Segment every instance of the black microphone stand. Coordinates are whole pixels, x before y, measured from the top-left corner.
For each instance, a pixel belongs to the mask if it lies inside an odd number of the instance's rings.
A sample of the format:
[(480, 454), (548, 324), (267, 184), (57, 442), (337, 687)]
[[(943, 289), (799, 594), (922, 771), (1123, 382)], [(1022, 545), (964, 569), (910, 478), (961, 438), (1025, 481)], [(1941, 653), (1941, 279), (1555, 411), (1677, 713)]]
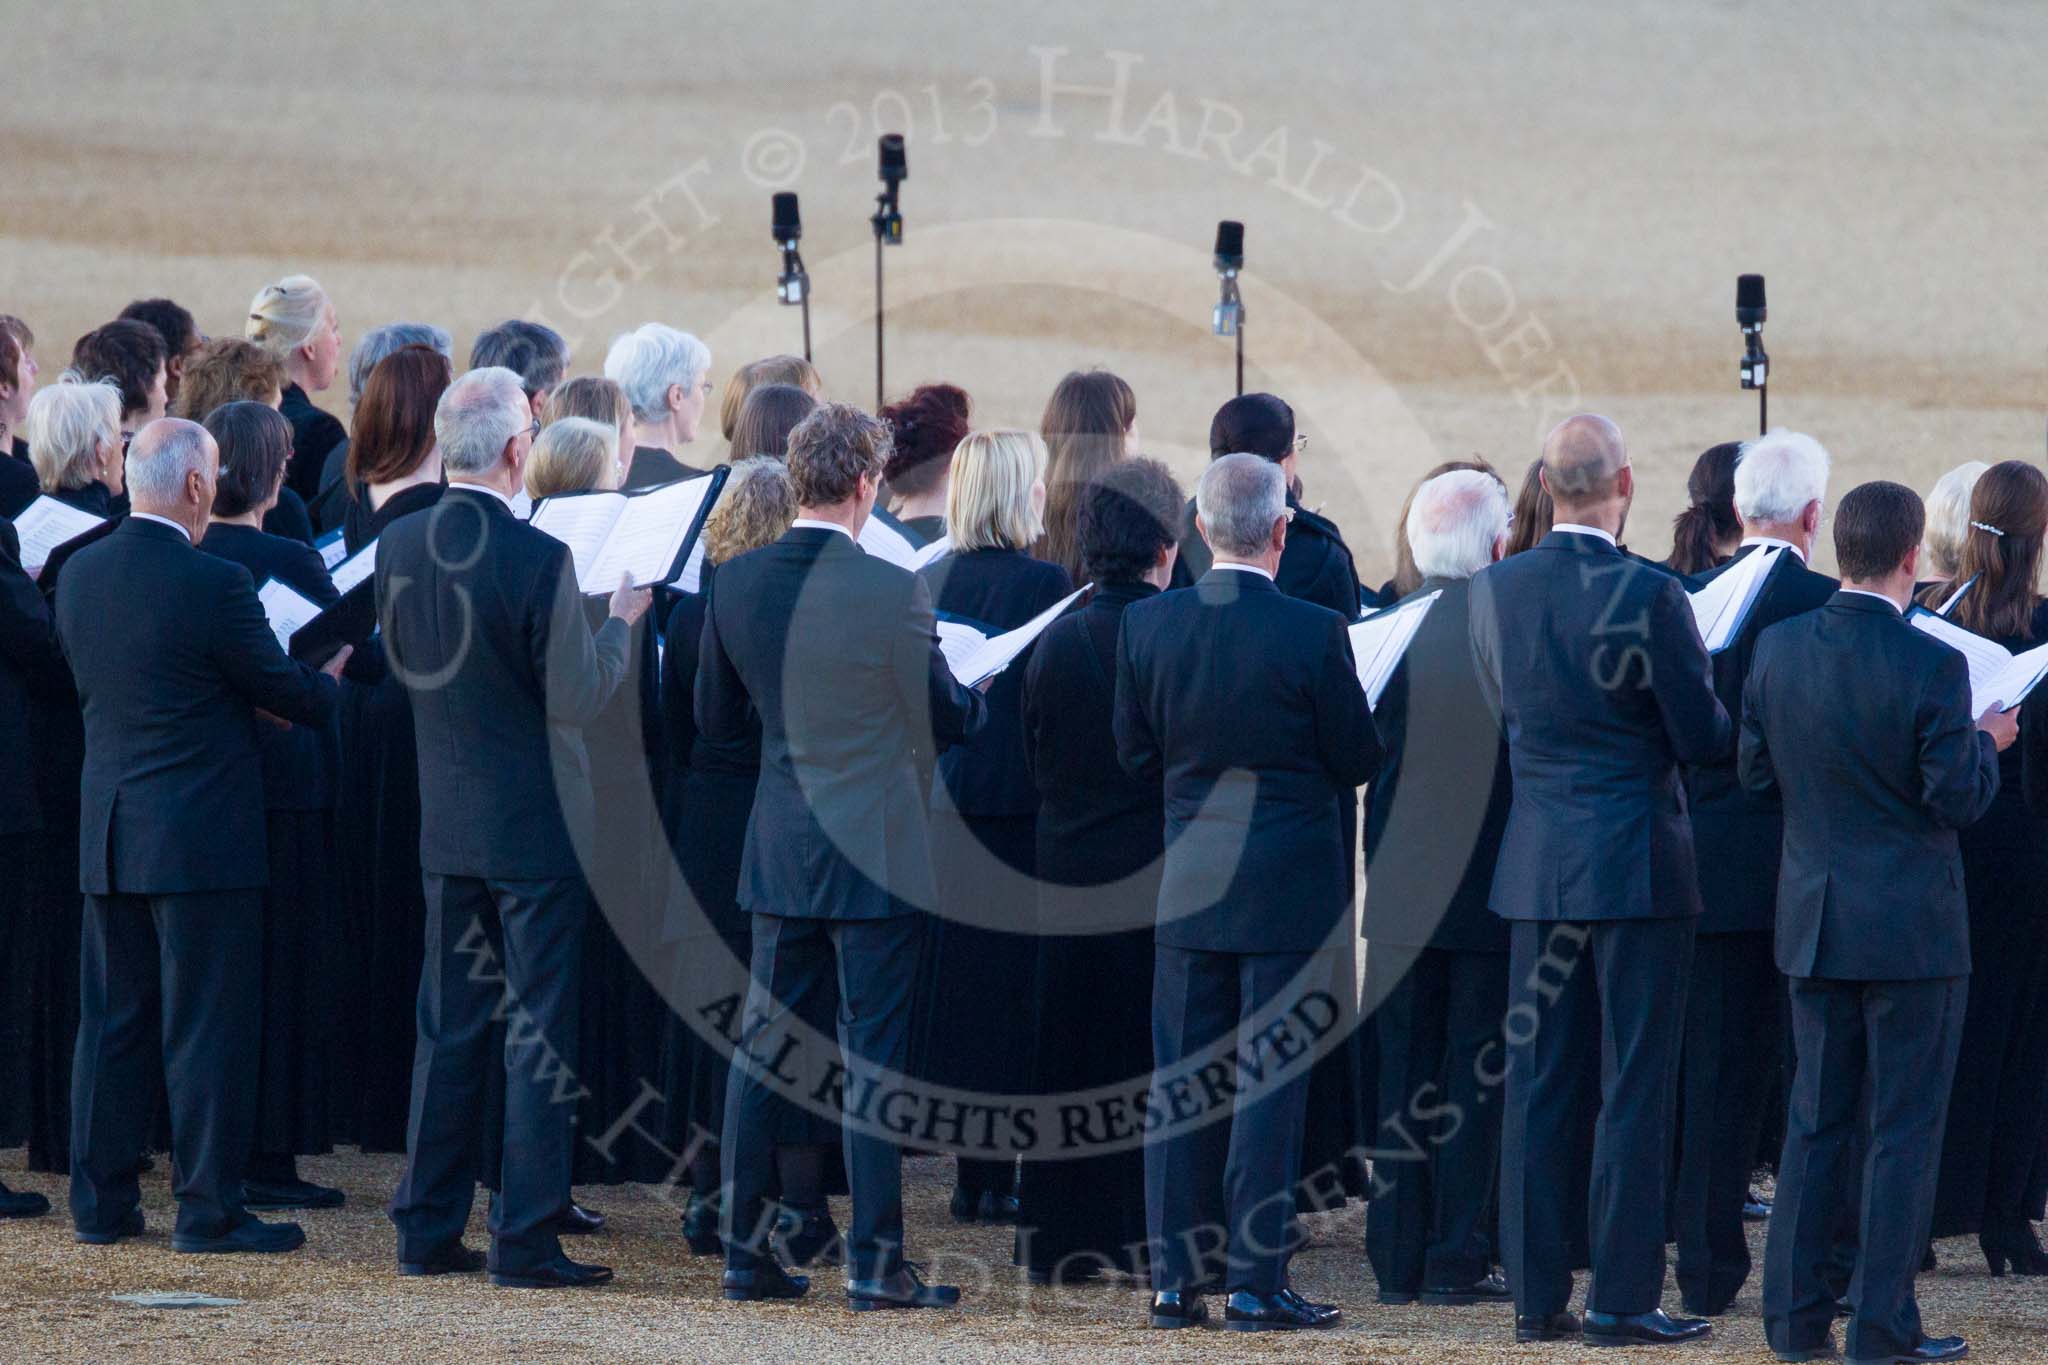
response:
[(884, 179), (884, 189), (876, 195), (877, 210), (870, 220), (875, 239), (875, 340), (877, 409), (885, 403), (884, 324), (884, 282), (883, 251), (884, 245), (899, 245), (902, 240), (903, 225), (897, 202), (898, 181)]
[(1213, 330), (1219, 335), (1228, 333), (1235, 337), (1235, 390), (1238, 397), (1244, 394), (1245, 343), (1243, 326), (1245, 314), (1237, 284), (1237, 271), (1233, 268), (1220, 270), (1221, 294), (1214, 313)]
[(1759, 435), (1768, 434), (1767, 386), (1769, 359), (1761, 343), (1761, 323), (1744, 327), (1745, 350), (1740, 369), (1741, 382), (1744, 388), (1755, 388), (1759, 395)]
[(794, 238), (779, 243), (783, 254), (783, 271), (778, 283), (779, 298), (783, 304), (798, 304), (802, 307), (803, 355), (807, 362), (812, 361), (812, 345), (809, 280)]

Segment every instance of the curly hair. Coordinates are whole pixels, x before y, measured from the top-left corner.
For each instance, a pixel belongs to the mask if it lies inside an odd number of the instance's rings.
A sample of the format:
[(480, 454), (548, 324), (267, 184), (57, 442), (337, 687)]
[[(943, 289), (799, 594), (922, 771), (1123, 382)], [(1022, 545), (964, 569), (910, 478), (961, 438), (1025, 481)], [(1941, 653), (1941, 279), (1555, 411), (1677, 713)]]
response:
[(216, 407), (235, 401), (271, 402), (289, 382), (284, 366), (276, 357), (250, 341), (238, 338), (216, 338), (206, 344), (198, 356), (186, 367), (177, 397), (172, 403), (170, 415), (199, 422)]
[(796, 518), (797, 498), (789, 471), (779, 458), (756, 455), (733, 462), (728, 480), (702, 531), (705, 556), (712, 564), (722, 563), (778, 540)]
[(891, 432), (887, 424), (848, 403), (824, 403), (791, 432), (786, 458), (799, 506), (828, 507), (855, 497), (861, 476), (877, 477), (891, 455)]

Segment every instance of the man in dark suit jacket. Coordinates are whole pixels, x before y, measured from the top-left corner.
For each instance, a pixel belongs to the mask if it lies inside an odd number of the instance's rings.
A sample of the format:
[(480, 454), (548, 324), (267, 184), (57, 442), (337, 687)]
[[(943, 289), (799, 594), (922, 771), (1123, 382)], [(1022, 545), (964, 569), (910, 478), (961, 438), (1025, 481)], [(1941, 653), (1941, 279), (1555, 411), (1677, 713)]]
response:
[[(1712, 1330), (1704, 1320), (1673, 1320), (1658, 1308), (1664, 1272), (1663, 1218), (1683, 995), (1700, 895), (1678, 764), (1703, 761), (1726, 749), (1731, 722), (1713, 692), (1707, 656), (1680, 581), (1634, 564), (1615, 545), (1632, 496), (1633, 478), (1621, 432), (1606, 418), (1583, 414), (1560, 423), (1545, 442), (1541, 476), (1557, 507), (1552, 531), (1535, 547), (1483, 571), (1472, 581), (1471, 628), (1482, 684), (1501, 716), (1510, 750), (1514, 794), (1490, 897), (1493, 910), (1510, 922), (1510, 996), (1501, 1200), (1504, 1260), (1516, 1302), (1518, 1340), (1550, 1340), (1579, 1330), (1570, 1312), (1573, 1226), (1590, 1226), (1593, 1277), (1583, 1334), (1590, 1345), (1642, 1345), (1694, 1339)], [(1592, 1150), (1590, 1218), (1573, 1197), (1584, 1114), (1597, 1087), (1600, 1119)]]
[[(1672, 1202), (1677, 1278), (1686, 1312), (1711, 1317), (1727, 1313), (1752, 1265), (1742, 1215), (1766, 1110), (1783, 1054), (1784, 985), (1773, 958), (1771, 942), (1783, 817), (1775, 796), (1753, 797), (1739, 785), (1733, 741), (1720, 755), (1687, 769), (1687, 787), (1702, 901), (1686, 1003), (1681, 1069), (1679, 1159)], [(1731, 717), (1740, 715), (1743, 685), (1763, 629), (1826, 604), (1839, 584), (1807, 566), (1822, 517), (1829, 458), (1818, 442), (1798, 433), (1776, 431), (1743, 447), (1735, 477), (1735, 501), (1745, 535), (1733, 560), (1700, 576), (1703, 587), (1753, 554), (1779, 553), (1737, 638), (1712, 658), (1715, 692)]]
[[(504, 1068), (504, 1165), (491, 1213), (493, 1283), (509, 1287), (576, 1287), (608, 1281), (611, 1271), (563, 1256), (555, 1219), (569, 1207), (581, 945), (589, 899), (578, 852), (592, 848), (594, 813), (581, 727), (601, 710), (624, 674), (630, 628), (646, 610), (650, 594), (621, 585), (594, 636), (585, 616), (568, 547), (521, 521), (511, 508), (537, 424), (516, 373), (496, 367), (470, 371), (444, 391), (434, 421), (450, 487), (436, 507), (393, 521), (381, 538), (374, 581), (388, 664), (409, 689), (416, 732), (427, 921), (406, 1171), (392, 1201), (401, 1273), (420, 1275), (477, 1270), (486, 1260), (460, 1242), (473, 1203), (486, 1067)], [(494, 1018), (509, 1008), (508, 1043), (495, 1049)]]
[[(1212, 1286), (1227, 1290), (1226, 1326), (1242, 1330), (1332, 1326), (1339, 1310), (1307, 1302), (1289, 1287), (1286, 1274), (1309, 1069), (1319, 1048), (1301, 1030), (1326, 998), (1331, 962), (1350, 905), (1349, 851), (1336, 798), (1372, 778), (1381, 748), (1355, 669), (1343, 616), (1282, 594), (1271, 582), (1288, 538), (1285, 480), (1277, 466), (1255, 455), (1231, 454), (1210, 464), (1198, 490), (1199, 530), (1211, 546), (1215, 564), (1193, 588), (1135, 604), (1126, 611), (1118, 651), (1115, 730), (1120, 763), (1134, 778), (1165, 780), (1167, 849), (1155, 936), (1153, 1094), (1165, 1117), (1146, 1142), (1147, 1217), (1153, 1261), (1153, 1325), (1184, 1328), (1207, 1318), (1201, 1294)], [(1198, 1243), (1217, 1229), (1223, 1264), (1210, 1263)], [(1220, 1068), (1227, 1089), (1191, 1080)]]
[(854, 1206), (847, 1235), (849, 1306), (856, 1310), (952, 1306), (959, 1290), (925, 1283), (905, 1259), (899, 1146), (866, 1109), (877, 1082), (907, 1070), (921, 921), (916, 911), (936, 905), (916, 751), (924, 734), (943, 747), (975, 733), (987, 720), (981, 696), (958, 685), (939, 650), (929, 591), (919, 578), (859, 550), (855, 538), (872, 509), (889, 443), (888, 426), (846, 404), (826, 404), (794, 429), (787, 455), (799, 516), (780, 541), (720, 565), (702, 634), (695, 705), (700, 731), (713, 740), (741, 740), (759, 713), (762, 763), (743, 853), (738, 899), (753, 921), (751, 978), (740, 1045), (735, 1051), (723, 1139), (725, 1296), (735, 1300), (799, 1297), (809, 1280), (783, 1271), (766, 1243), (775, 1218), (765, 1205), (774, 1170), (768, 1127), (779, 1084), (794, 1103), (817, 1100), (774, 1080), (776, 1043), (810, 1013), (837, 973), (846, 1106), (843, 1144)]
[(159, 1065), (169, 1093), (178, 1216), (172, 1246), (186, 1252), (287, 1252), (304, 1242), (296, 1223), (263, 1224), (243, 1209), (240, 1182), (254, 1136), (259, 994), (252, 976), (260, 957), (262, 891), (268, 880), (258, 723), (326, 724), (336, 703), (334, 682), (287, 657), (270, 629), (247, 571), (194, 548), (214, 499), (219, 454), (211, 435), (194, 423), (165, 418), (137, 432), (125, 458), (132, 511), (115, 531), (74, 555), (56, 603), (57, 627), (84, 711), (85, 757), (81, 791), (80, 876), (87, 903), (82, 938), (80, 1022), (73, 1081), (71, 1205), (78, 1241), (106, 1245), (142, 1231), (135, 1160), (147, 1137)]
[(1387, 754), (1369, 792), (1364, 844), (1368, 871), (1363, 933), (1368, 942), (1365, 999), (1378, 1040), (1378, 1117), (1373, 1132), (1375, 1190), (1367, 1209), (1366, 1246), (1384, 1303), (1459, 1304), (1505, 1301), (1511, 1292), (1495, 1271), (1491, 1216), (1499, 1167), (1500, 1104), (1484, 1092), (1483, 1077), (1496, 1066), (1507, 995), (1508, 928), (1486, 903), (1512, 795), (1508, 753), (1481, 690), (1469, 638), (1470, 577), (1504, 552), (1510, 515), (1505, 487), (1490, 473), (1460, 469), (1431, 480), (1415, 492), (1405, 527), (1423, 582), (1411, 599), (1435, 598), (1374, 713)]
[[(1903, 623), (1919, 560), (1924, 513), (1919, 497), (1901, 485), (1877, 481), (1850, 491), (1836, 511), (1835, 546), (1844, 585), (1825, 607), (1772, 627), (1760, 639), (1745, 688), (1738, 770), (1748, 791), (1782, 798), (1784, 825), (1775, 935), (1777, 965), (1788, 976), (1797, 1065), (1765, 1264), (1763, 1304), (1768, 1342), (1786, 1361), (1831, 1357), (1836, 1298), (1823, 1275), (1845, 1195), (1860, 1208), (1859, 1253), (1848, 1297), (1853, 1305), (1845, 1346), (1852, 1360), (1950, 1360), (1967, 1353), (1962, 1337), (1926, 1338), (1912, 1284), (1929, 1235), (1941, 1139), (1963, 1020), (1971, 957), (1957, 832), (1987, 811), (2000, 785), (1997, 753), (2017, 735), (2017, 713), (1989, 711), (1974, 723), (1964, 656)], [(1866, 1155), (1852, 1164), (1859, 1135)]]

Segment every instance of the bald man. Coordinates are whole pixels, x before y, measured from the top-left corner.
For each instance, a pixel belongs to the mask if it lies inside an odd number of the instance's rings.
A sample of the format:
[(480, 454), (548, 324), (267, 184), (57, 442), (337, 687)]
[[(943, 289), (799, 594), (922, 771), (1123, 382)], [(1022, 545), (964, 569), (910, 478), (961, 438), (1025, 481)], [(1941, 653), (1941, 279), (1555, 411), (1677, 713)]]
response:
[[(1686, 980), (1700, 898), (1680, 766), (1720, 756), (1732, 731), (1680, 581), (1628, 558), (1616, 543), (1634, 490), (1622, 432), (1607, 418), (1580, 414), (1559, 425), (1544, 443), (1541, 477), (1557, 508), (1552, 530), (1536, 547), (1478, 573), (1471, 589), (1471, 634), (1482, 690), (1500, 717), (1509, 748), (1513, 796), (1488, 903), (1511, 930), (1502, 1167), (1502, 1252), (1516, 1303), (1518, 1341), (1554, 1340), (1581, 1334), (1588, 1345), (1642, 1347), (1708, 1336), (1710, 1323), (1663, 1314), (1665, 1188)], [(1581, 1229), (1589, 1233), (1593, 1278), (1583, 1324), (1568, 1311)], [(1598, 1096), (1587, 1209), (1581, 1201), (1585, 1116)]]

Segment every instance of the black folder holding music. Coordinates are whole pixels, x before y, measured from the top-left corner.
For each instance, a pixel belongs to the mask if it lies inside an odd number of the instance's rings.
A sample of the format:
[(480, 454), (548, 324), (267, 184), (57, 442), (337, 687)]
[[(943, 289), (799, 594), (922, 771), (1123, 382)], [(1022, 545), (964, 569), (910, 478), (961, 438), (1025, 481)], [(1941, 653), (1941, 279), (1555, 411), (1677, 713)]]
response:
[(670, 584), (681, 578), (708, 515), (729, 477), (729, 466), (720, 466), (707, 475), (631, 490), (592, 490), (548, 496), (536, 503), (529, 524), (569, 546), (581, 591), (587, 595), (610, 595), (627, 576), (636, 588)]

